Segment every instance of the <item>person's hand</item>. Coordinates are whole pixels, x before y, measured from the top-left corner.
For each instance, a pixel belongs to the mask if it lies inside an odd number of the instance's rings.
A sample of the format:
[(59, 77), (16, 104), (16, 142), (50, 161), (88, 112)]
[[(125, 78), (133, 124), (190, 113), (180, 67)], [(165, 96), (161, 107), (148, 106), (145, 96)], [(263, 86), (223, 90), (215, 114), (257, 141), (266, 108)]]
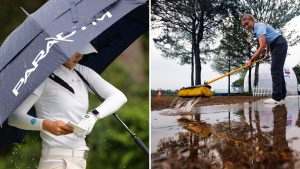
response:
[(253, 64), (253, 62), (251, 58), (250, 61), (249, 59), (245, 65), (249, 67), (251, 67)]
[(66, 135), (72, 133), (74, 129), (71, 127), (67, 125), (66, 124), (66, 123), (60, 120), (56, 121), (46, 120), (44, 120), (42, 125), (43, 129), (53, 134), (58, 136), (61, 135)]
[(81, 132), (83, 131), (79, 131), (75, 129), (74, 131), (75, 135), (76, 135), (81, 138), (85, 138), (86, 135), (90, 134), (97, 120), (97, 117), (93, 114), (89, 112), (90, 113), (88, 113), (84, 115), (82, 120), (80, 121), (78, 125), (82, 128), (86, 130), (87, 131)]
[(269, 53), (268, 55), (267, 53), (264, 58), (264, 60), (268, 60), (270, 57)]

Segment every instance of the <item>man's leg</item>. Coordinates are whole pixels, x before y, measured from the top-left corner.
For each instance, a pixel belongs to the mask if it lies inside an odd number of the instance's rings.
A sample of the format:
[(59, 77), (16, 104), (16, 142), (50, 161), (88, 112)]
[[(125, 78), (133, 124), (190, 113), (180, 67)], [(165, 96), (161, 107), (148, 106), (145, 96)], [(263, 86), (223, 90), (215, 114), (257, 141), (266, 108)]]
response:
[(275, 46), (271, 49), (272, 56), (271, 73), (272, 77), (273, 89), (272, 98), (277, 101), (283, 100), (286, 94), (286, 89), (283, 71), (283, 67), (284, 65), (287, 52), (287, 43), (285, 42), (286, 43), (282, 43)]

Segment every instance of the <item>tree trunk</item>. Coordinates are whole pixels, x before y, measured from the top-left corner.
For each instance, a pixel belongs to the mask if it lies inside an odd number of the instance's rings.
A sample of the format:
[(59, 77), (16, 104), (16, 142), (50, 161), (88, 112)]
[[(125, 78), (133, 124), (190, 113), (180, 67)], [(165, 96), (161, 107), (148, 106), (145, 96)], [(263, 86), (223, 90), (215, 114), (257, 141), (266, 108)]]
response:
[(228, 96), (230, 96), (231, 95), (230, 90), (230, 75), (228, 75)]
[(194, 53), (192, 48), (192, 52), (191, 65), (191, 86), (194, 86)]
[[(228, 77), (228, 96), (230, 96), (230, 74)], [(231, 63), (230, 55), (228, 61), (229, 61), (228, 64), (228, 72), (232, 71), (231, 70), (231, 66), (230, 61)]]
[[(258, 85), (259, 75), (258, 70), (259, 72), (259, 63), (256, 63), (254, 77), (254, 86), (257, 87)], [(259, 42), (257, 39), (257, 50), (259, 47)]]
[[(196, 76), (196, 80), (195, 84), (198, 85), (202, 84), (201, 83), (201, 71), (202, 67), (201, 66), (200, 49), (200, 42), (202, 41), (204, 29), (204, 11), (206, 10), (203, 10), (204, 6), (203, 4), (200, 4), (201, 11), (200, 13), (199, 20), (198, 25), (199, 23), (197, 30), (195, 32), (195, 39), (196, 37), (195, 46), (195, 66)], [(200, 3), (205, 3), (202, 1), (200, 1)]]
[(251, 72), (251, 67), (249, 67), (249, 71), (248, 82), (248, 89), (249, 93), (252, 93), (252, 87), (251, 80), (252, 82), (251, 77), (252, 77)]
[[(252, 93), (252, 82), (251, 84), (252, 81), (252, 77), (251, 79), (252, 75), (251, 72), (251, 67), (249, 67), (249, 71), (248, 82), (248, 89), (249, 93)], [(248, 57), (250, 61), (251, 58), (251, 48), (250, 45), (248, 51), (249, 49)]]
[(200, 85), (201, 83), (201, 64), (200, 55), (200, 51), (199, 46), (195, 46), (195, 65), (196, 71), (195, 69), (196, 76), (195, 85)]
[(258, 86), (259, 76), (259, 63), (256, 63), (255, 70), (254, 82), (254, 86)]
[(195, 115), (195, 120), (198, 122), (202, 121), (201, 120), (201, 118), (200, 113)]
[(194, 84), (194, 68), (195, 54), (196, 34), (196, 25), (195, 27), (196, 22), (197, 21), (193, 20), (192, 31), (192, 51), (191, 66), (191, 86), (194, 86), (195, 82)]

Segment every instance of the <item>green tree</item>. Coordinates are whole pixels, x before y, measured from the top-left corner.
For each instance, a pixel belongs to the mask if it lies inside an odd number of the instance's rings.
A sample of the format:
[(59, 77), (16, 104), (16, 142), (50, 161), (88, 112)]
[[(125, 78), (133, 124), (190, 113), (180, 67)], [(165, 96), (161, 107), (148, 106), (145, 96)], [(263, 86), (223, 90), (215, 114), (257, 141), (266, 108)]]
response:
[[(240, 22), (240, 17), (241, 16), (236, 13), (232, 13), (234, 14), (227, 18), (228, 23), (223, 26), (222, 37), (223, 37), (218, 48), (217, 49), (217, 55), (214, 56), (212, 60), (212, 68), (222, 74), (229, 72), (242, 66), (245, 65), (245, 61), (251, 56), (246, 54), (249, 53), (253, 53), (251, 46), (253, 42), (249, 36), (243, 29)], [(230, 74), (228, 77), (228, 93), (230, 96)]]
[(179, 58), (182, 64), (187, 64), (191, 63), (191, 85), (194, 85), (193, 71), (195, 65), (195, 85), (201, 84), (201, 64), (209, 59), (208, 55), (200, 57), (200, 53), (206, 52), (204, 50), (208, 47), (207, 43), (212, 43), (214, 40), (218, 26), (222, 22), (224, 17), (228, 14), (227, 5), (232, 1), (214, 0), (182, 0), (178, 1), (164, 0), (152, 0), (152, 13), (153, 29), (157, 29), (161, 30), (161, 34), (155, 39), (156, 46), (162, 51), (164, 57)]
[(241, 90), (239, 89), (243, 88), (243, 86), (244, 78), (241, 77), (235, 81), (231, 84), (231, 87), (235, 89), (236, 90)]
[(0, 24), (1, 26), (0, 31), (1, 29), (0, 38), (0, 45), (5, 40), (6, 36), (10, 34), (10, 32), (20, 24), (27, 17), (25, 13), (19, 8), (22, 7), (30, 13), (34, 12), (35, 10), (47, 1), (48, 0), (35, 0), (34, 2), (30, 1), (18, 0), (1, 0), (0, 13)]
[(243, 91), (244, 82), (245, 76), (247, 72), (247, 70), (242, 70), (244, 71), (239, 72), (239, 76), (240, 78), (234, 81), (231, 85), (231, 87), (235, 89), (236, 90), (241, 90)]
[(294, 65), (293, 69), (297, 78), (297, 81), (299, 85), (300, 83), (300, 65), (299, 64), (295, 66)]

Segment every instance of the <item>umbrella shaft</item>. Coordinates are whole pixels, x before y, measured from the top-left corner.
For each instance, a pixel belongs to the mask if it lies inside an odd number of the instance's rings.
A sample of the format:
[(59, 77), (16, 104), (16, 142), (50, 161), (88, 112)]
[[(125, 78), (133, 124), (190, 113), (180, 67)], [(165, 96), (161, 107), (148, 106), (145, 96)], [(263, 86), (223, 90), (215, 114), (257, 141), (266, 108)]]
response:
[[(118, 118), (117, 119), (130, 134), (133, 138), (134, 140), (137, 144), (138, 145), (148, 154), (149, 154), (148, 148), (144, 145), (142, 141), (138, 138), (136, 136), (127, 126), (117, 115), (116, 113), (113, 113), (114, 117)], [(89, 84), (87, 80), (76, 70), (75, 70), (76, 72), (79, 76), (90, 88), (101, 102), (104, 102), (104, 100), (93, 87), (93, 86)]]

